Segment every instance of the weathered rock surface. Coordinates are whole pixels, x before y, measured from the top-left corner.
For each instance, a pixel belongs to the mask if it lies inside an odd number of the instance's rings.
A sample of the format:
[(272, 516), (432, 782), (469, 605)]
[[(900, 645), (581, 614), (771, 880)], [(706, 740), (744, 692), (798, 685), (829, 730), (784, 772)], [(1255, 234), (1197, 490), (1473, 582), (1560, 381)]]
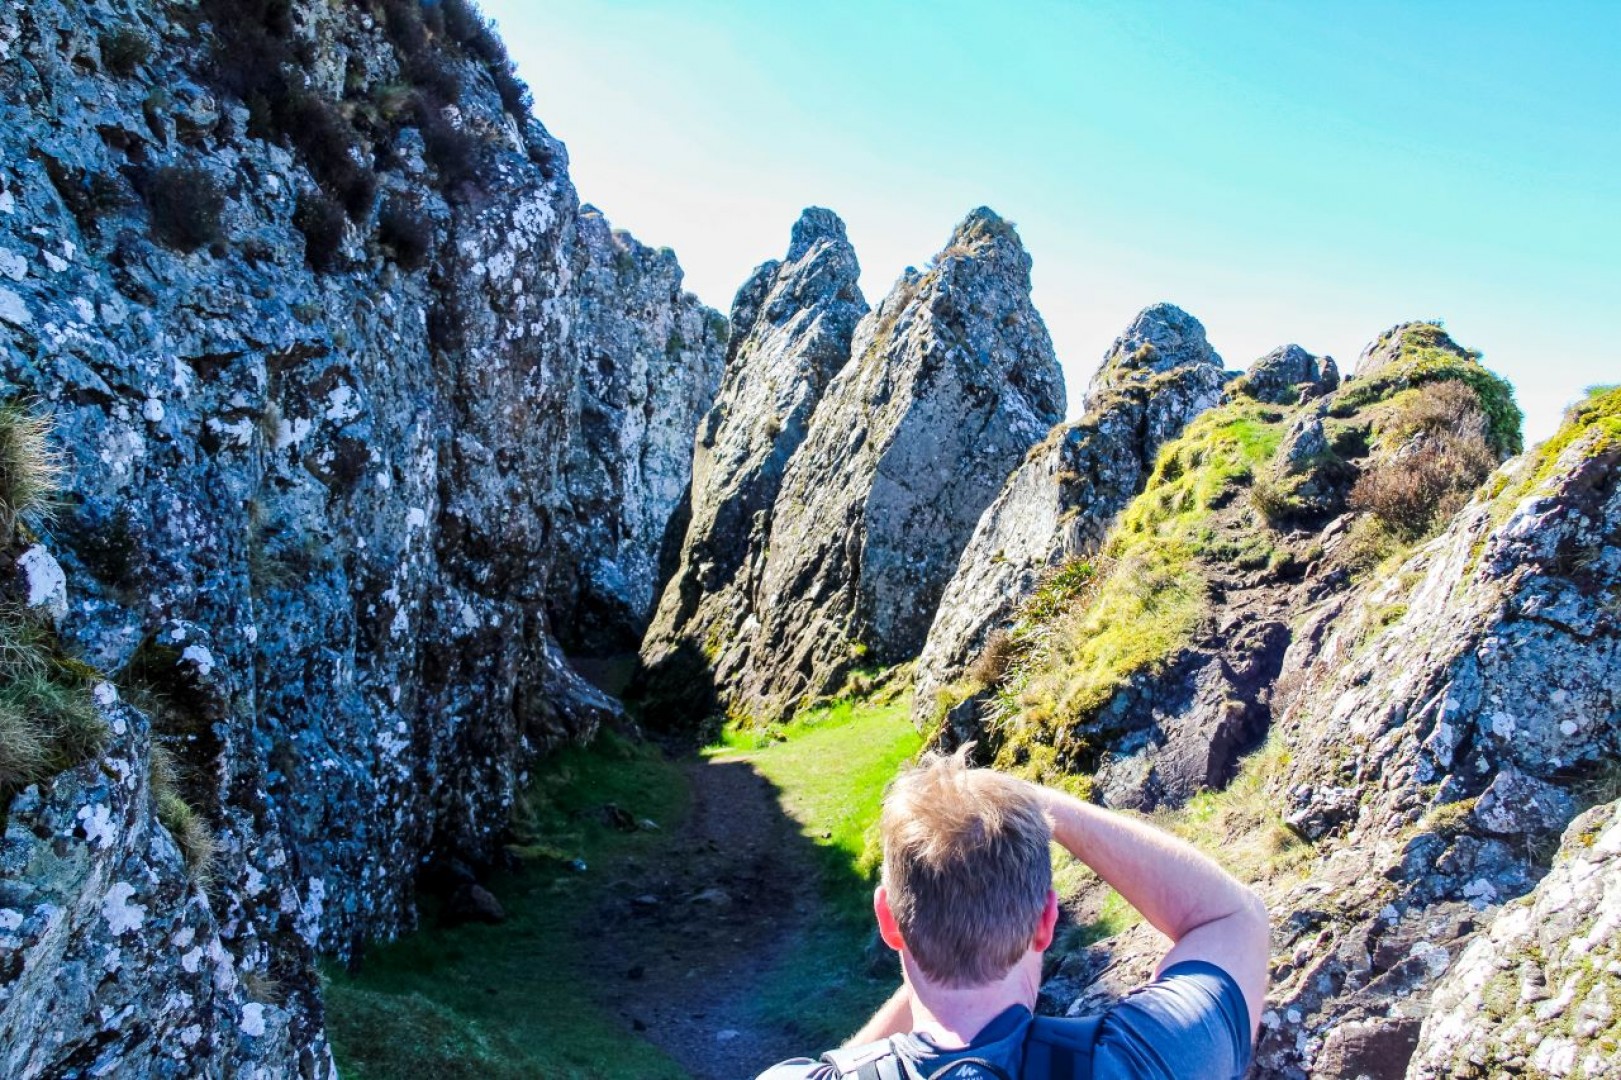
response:
[(1141, 490), (1161, 445), (1178, 435), (1190, 420), (1219, 401), (1224, 376), (1221, 359), (1209, 345), (1200, 322), (1171, 304), (1158, 304), (1144, 310), (1110, 348), (1087, 393), (1088, 411), (1081, 419), (1058, 428), (1028, 454), (979, 521), (943, 593), (918, 662), (916, 708), (924, 716), (934, 709), (938, 691), (977, 656), (994, 630), (1005, 629), (1019, 603), (1033, 591), (1043, 575), (1066, 560), (1096, 551), (1118, 512)]
[(896, 662), (920, 651), (940, 595), (980, 516), (1024, 453), (1063, 416), (1063, 383), (1047, 332), (1029, 297), (1030, 260), (1011, 226), (983, 207), (968, 216), (927, 271), (908, 270), (888, 298), (857, 327), (849, 362), (831, 382), (785, 475), (773, 519), (754, 614), (733, 636), (714, 642), (714, 667), (723, 698), (733, 710), (767, 718), (781, 716), (806, 698), (832, 690), (857, 662)]
[(1291, 404), (1304, 397), (1319, 396), (1338, 388), (1339, 378), (1337, 366), (1331, 357), (1317, 358), (1296, 344), (1289, 344), (1274, 350), (1254, 363), (1243, 378), (1246, 392), (1255, 399), (1274, 404)]
[[(1515, 461), (1440, 535), (1389, 577), (1331, 595), (1301, 613), (1274, 697), (1274, 771), (1264, 775), (1261, 797), (1315, 847), (1308, 862), (1262, 886), (1274, 918), (1273, 979), (1255, 1070), (1265, 1077), (1405, 1076), (1438, 987), (1452, 986), (1437, 1002), (1445, 1010), (1466, 1009), (1463, 996), (1481, 990), (1468, 973), (1491, 961), (1480, 955), (1455, 969), (1471, 936), (1502, 920), (1504, 942), (1528, 924), (1523, 914), (1498, 914), (1499, 905), (1530, 892), (1546, 871), (1546, 852), (1575, 813), (1587, 779), (1614, 769), (1621, 752), (1616, 672), (1621, 669), (1621, 624), (1612, 605), (1592, 601), (1621, 591), (1621, 449), (1615, 420), (1621, 405), (1614, 392), (1579, 411), (1548, 449)], [(1078, 1010), (1142, 974), (1159, 949), (1147, 933), (1132, 932), (1068, 963), (1065, 977), (1086, 983), (1107, 963), (1108, 973), (1073, 1004)], [(1454, 1052), (1461, 1029), (1440, 1014), (1413, 1075), (1475, 1075)], [(1504, 1042), (1471, 1043), (1466, 1052), (1515, 1054), (1522, 1026), (1503, 1028)], [(1569, 898), (1582, 869), (1569, 864), (1564, 877), (1549, 879), (1547, 896)], [(1557, 1041), (1547, 1052), (1562, 1067), (1587, 1048)], [(1522, 984), (1513, 976), (1506, 1000), (1516, 1001)], [(1600, 1013), (1608, 998), (1587, 999)], [(1589, 1016), (1572, 1000), (1570, 1016)]]
[[(514, 792), (536, 752), (588, 733), (619, 707), (566, 669), (547, 612), (592, 643), (585, 618), (645, 619), (667, 518), (682, 496), (692, 433), (715, 381), (720, 320), (681, 294), (674, 260), (613, 236), (577, 203), (562, 146), (510, 98), (510, 73), (443, 35), (394, 40), (410, 4), (380, 22), (363, 8), (298, 1), (266, 27), (206, 24), (224, 4), (84, 5), (45, 1), (0, 11), (0, 399), (35, 398), (53, 414), (72, 480), (52, 541), (69, 583), (61, 631), (86, 662), (152, 699), (155, 736), (176, 752), (221, 843), (207, 900), (227, 968), (277, 971), (282, 984), (312, 985), (311, 946), (341, 956), (415, 924), (414, 869), (439, 851), (477, 862), (495, 852)], [(270, 47), (285, 48), (308, 79), (298, 106), (317, 126), (282, 130), (263, 99), (241, 100), (243, 72), (220, 58), (226, 42), (263, 31), (249, 59), (273, 65)], [(317, 1004), (300, 991), (250, 1058), (279, 1076), (325, 1061)], [(208, 998), (183, 1006), (128, 967), (121, 978), (154, 1033), (185, 1029)], [(71, 1017), (68, 995), (51, 1020), (67, 1046), (101, 1031), (101, 1013)], [(158, 849), (132, 824), (129, 875)], [(451, 85), (454, 100), (401, 109), (397, 93), (438, 94)], [(52, 949), (76, 951), (81, 923), (60, 923)], [(232, 1055), (235, 1036), (204, 1024), (203, 1043)], [(571, 571), (554, 599), (550, 573), (565, 563)], [(189, 914), (202, 941), (208, 911)], [(116, 40), (135, 61), (107, 59)]]
[(690, 517), (680, 549), (679, 564), (663, 592), (641, 651), (652, 696), (688, 713), (709, 708), (707, 658), (716, 642), (733, 638), (754, 614), (762, 562), (787, 464), (806, 438), (812, 414), (832, 378), (848, 361), (855, 327), (869, 309), (858, 288), (859, 266), (841, 220), (827, 209), (811, 208), (795, 223), (786, 259), (762, 264), (736, 295), (724, 383), (699, 432), (694, 453)]
[(1601, 1076), (1612, 1074), (1621, 1055), (1621, 806), (1620, 802), (1594, 808), (1570, 823), (1552, 869), (1528, 896), (1503, 907), (1485, 932), (1469, 943), (1436, 988), (1407, 1076), (1419, 1079), (1500, 1075)]
[(548, 584), (547, 604), (555, 634), (570, 652), (609, 653), (635, 649), (648, 625), (662, 580), (660, 564), (668, 528), (687, 495), (691, 472), (693, 435), (720, 385), (727, 333), (725, 320), (681, 289), (682, 271), (670, 249), (652, 250), (625, 233), (611, 230), (599, 211), (586, 206), (579, 217), (578, 233), (584, 266), (577, 279), (578, 320), (573, 328), (578, 376), (571, 412), (576, 416), (565, 472), (568, 507), (560, 522), (559, 548)]
[[(96, 690), (112, 734), (105, 755), (26, 790), (11, 801), (0, 851), (0, 1068), (8, 1077), (69, 1076), (165, 1077), (200, 1075), (262, 1078), (334, 1076), (308, 945), (321, 915), (320, 893), (262, 879), (246, 900), (275, 912), (278, 934), (268, 941), (238, 934), (230, 952), (221, 939), (221, 916), (157, 817), (149, 777), (150, 730), (145, 716), (118, 701), (111, 685)], [(288, 856), (272, 836), (258, 840), (261, 849), (284, 863)]]

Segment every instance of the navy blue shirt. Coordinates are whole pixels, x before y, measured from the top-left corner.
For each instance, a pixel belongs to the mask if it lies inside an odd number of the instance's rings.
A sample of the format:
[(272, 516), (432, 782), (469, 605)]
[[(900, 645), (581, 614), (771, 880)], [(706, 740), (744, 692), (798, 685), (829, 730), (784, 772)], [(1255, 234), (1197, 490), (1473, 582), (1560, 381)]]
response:
[[(1204, 961), (1184, 961), (1166, 970), (1158, 980), (1139, 988), (1112, 1005), (1103, 1016), (1095, 1039), (1092, 1076), (1099, 1080), (1234, 1080), (1247, 1070), (1252, 1052), (1248, 1011), (1240, 988), (1223, 969)], [(889, 1040), (894, 1052), (910, 1061), (925, 1076), (959, 1058), (981, 1058), (1017, 1078), (1030, 1012), (1015, 1005), (988, 1024), (966, 1048), (947, 1050), (936, 1046), (926, 1035), (904, 1034)], [(829, 1064), (798, 1057), (763, 1072), (758, 1080), (833, 1080), (839, 1073)], [(967, 1063), (951, 1074), (952, 1080), (975, 1080), (992, 1075)]]

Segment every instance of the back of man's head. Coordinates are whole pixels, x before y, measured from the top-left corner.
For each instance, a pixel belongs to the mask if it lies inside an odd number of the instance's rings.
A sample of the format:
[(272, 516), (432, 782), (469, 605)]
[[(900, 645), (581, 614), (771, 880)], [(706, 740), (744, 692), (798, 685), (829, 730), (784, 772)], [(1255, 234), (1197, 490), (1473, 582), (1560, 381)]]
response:
[(968, 768), (965, 748), (954, 756), (927, 755), (918, 767), (899, 776), (885, 797), (881, 823), (884, 851), (883, 881), (891, 908), (909, 953), (924, 975), (945, 987), (981, 986), (1002, 978), (1030, 947), (1051, 889), (1050, 824), (1035, 800), (1020, 782), (987, 769)]

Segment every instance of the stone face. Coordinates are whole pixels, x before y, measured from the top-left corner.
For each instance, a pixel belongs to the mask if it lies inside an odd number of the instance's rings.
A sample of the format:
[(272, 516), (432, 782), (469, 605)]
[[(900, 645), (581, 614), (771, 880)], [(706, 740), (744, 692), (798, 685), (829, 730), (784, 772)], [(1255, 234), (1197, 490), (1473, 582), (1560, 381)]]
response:
[(862, 320), (851, 347), (851, 359), (829, 386), (784, 477), (762, 569), (754, 620), (715, 645), (714, 668), (723, 697), (733, 709), (762, 717), (781, 716), (808, 697), (833, 690), (856, 663), (906, 660), (921, 650), (936, 604), (979, 517), (1023, 455), (1063, 414), (1063, 384), (1046, 329), (1029, 301), (1029, 259), (1011, 226), (983, 207), (968, 216), (928, 271), (908, 271), (878, 309)]
[(560, 553), (550, 575), (547, 603), (555, 633), (569, 650), (608, 654), (636, 647), (647, 628), (662, 580), (660, 563), (669, 524), (688, 494), (693, 435), (719, 387), (726, 343), (726, 321), (681, 289), (682, 271), (670, 249), (655, 251), (610, 228), (600, 212), (586, 206), (580, 215), (578, 235), (585, 268), (577, 274), (578, 320), (572, 332), (577, 354), (573, 429), (565, 475), (568, 506), (560, 521)]
[(708, 662), (716, 641), (732, 639), (755, 614), (760, 571), (788, 462), (806, 438), (812, 414), (832, 378), (848, 360), (855, 327), (868, 308), (858, 288), (859, 266), (841, 220), (829, 210), (811, 207), (794, 226), (787, 258), (762, 264), (738, 292), (732, 312), (732, 334), (722, 389), (698, 431), (692, 468), (690, 520), (681, 543), (678, 566), (662, 594), (641, 651), (650, 691), (671, 708), (698, 715), (710, 705)]
[(1437, 986), (1407, 1075), (1422, 1080), (1463, 1075), (1524, 1074), (1555, 1076), (1602, 1076), (1615, 1069), (1617, 1019), (1621, 1011), (1621, 801), (1594, 808), (1570, 823), (1551, 871), (1529, 895), (1502, 908), (1484, 932), (1471, 941)]
[[(1547, 465), (1547, 476), (1521, 489), (1508, 469), (1509, 490), (1494, 503), (1478, 503), (1323, 639), (1300, 670), (1305, 686), (1280, 727), (1298, 765), (1274, 782), (1273, 793), (1333, 855), (1339, 873), (1363, 882), (1336, 897), (1337, 929), (1312, 938), (1310, 962), (1279, 974), (1273, 995), (1286, 1017), (1262, 1041), (1262, 1062), (1275, 1071), (1310, 1067), (1312, 1038), (1346, 1017), (1377, 1024), (1423, 1018), (1422, 1003), (1458, 953), (1464, 938), (1494, 906), (1528, 891), (1542, 872), (1533, 851), (1555, 838), (1574, 810), (1577, 778), (1621, 756), (1614, 673), (1621, 662), (1621, 626), (1612, 610), (1576, 599), (1606, 594), (1621, 584), (1621, 492), (1615, 484), (1621, 449), (1595, 424)], [(1278, 898), (1278, 910), (1294, 911), (1320, 902), (1321, 877)], [(1387, 596), (1406, 598), (1403, 615), (1386, 629), (1369, 629)], [(1396, 964), (1395, 944), (1403, 934), (1419, 935), (1398, 950), (1423, 962)], [(1274, 944), (1286, 951), (1307, 940), (1305, 927)], [(1333, 791), (1355, 791), (1355, 802), (1335, 801)]]
[(1044, 574), (1067, 559), (1096, 552), (1118, 512), (1141, 490), (1161, 445), (1178, 435), (1190, 420), (1219, 401), (1224, 376), (1220, 358), (1210, 347), (1198, 320), (1170, 304), (1157, 304), (1140, 313), (1107, 353), (1087, 392), (1088, 411), (1081, 419), (1058, 428), (1028, 454), (981, 517), (945, 589), (918, 662), (916, 708), (922, 716), (932, 711), (938, 691), (972, 662), (994, 630), (1005, 626), (1021, 600), (1032, 592)]
[[(321, 1009), (307, 942), (320, 915), (320, 899), (286, 881), (279, 888), (264, 880), (255, 902), (286, 911), (282, 941), (256, 941), (240, 958), (227, 951), (213, 906), (155, 813), (148, 771), (150, 732), (146, 717), (118, 701), (109, 685), (97, 690), (111, 734), (102, 758), (74, 768), (13, 798), (0, 848), (0, 1070), (7, 1076), (90, 1075), (166, 1077), (198, 1075), (324, 1077), (334, 1075), (330, 1053), (320, 1026)], [(252, 978), (268, 981), (270, 957), (280, 956), (275, 999), (254, 998)], [(267, 837), (259, 850), (285, 860), (288, 854)], [(299, 951), (288, 957), (289, 937)]]
[[(532, 758), (623, 713), (566, 667), (549, 619), (566, 624), (579, 644), (633, 639), (654, 593), (666, 522), (682, 499), (692, 435), (716, 379), (721, 322), (681, 293), (674, 259), (617, 236), (577, 202), (563, 147), (532, 117), (507, 112), (483, 61), (452, 49), (442, 67), (462, 88), (431, 141), (405, 117), (353, 130), (358, 159), (375, 164), (376, 195), (314, 228), (300, 208), (324, 182), (224, 86), (195, 3), (109, 8), (45, 1), (0, 10), (0, 273), (0, 399), (35, 398), (53, 415), (71, 486), (50, 542), (68, 585), (59, 631), (87, 664), (155, 693), (155, 736), (174, 744), (221, 842), (206, 908), (224, 952), (209, 963), (312, 981), (312, 946), (340, 957), (416, 924), (414, 868), (447, 849), (474, 861), (492, 857)], [(295, 1), (287, 23), (315, 95), (354, 97), (362, 120), (387, 88), (410, 84), (407, 60), (362, 7)], [(295, 1075), (325, 1054), (314, 991), (289, 998), (277, 1042), (260, 1042), (269, 1075)], [(214, 238), (199, 245), (158, 243), (159, 182), (219, 192)], [(148, 38), (153, 53), (128, 77), (102, 70), (98, 41), (121, 27)], [(103, 1021), (62, 1008), (53, 1018), (66, 1041), (90, 1036)], [(157, 978), (141, 1004), (156, 1030), (169, 1030), (171, 1004)]]

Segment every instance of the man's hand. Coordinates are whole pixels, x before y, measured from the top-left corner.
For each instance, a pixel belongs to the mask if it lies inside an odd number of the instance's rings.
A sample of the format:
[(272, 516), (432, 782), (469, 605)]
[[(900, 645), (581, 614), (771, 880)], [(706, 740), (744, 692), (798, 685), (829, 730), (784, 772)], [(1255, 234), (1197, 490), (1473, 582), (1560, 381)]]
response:
[(1084, 862), (1173, 943), (1157, 967), (1160, 972), (1177, 963), (1192, 960), (1208, 961), (1226, 971), (1244, 992), (1253, 1040), (1264, 1004), (1268, 976), (1269, 924), (1266, 910), (1258, 895), (1188, 844), (1129, 816), (1108, 811), (1049, 788), (1029, 783), (1028, 788), (1052, 822), (1054, 839), (1074, 856)]

